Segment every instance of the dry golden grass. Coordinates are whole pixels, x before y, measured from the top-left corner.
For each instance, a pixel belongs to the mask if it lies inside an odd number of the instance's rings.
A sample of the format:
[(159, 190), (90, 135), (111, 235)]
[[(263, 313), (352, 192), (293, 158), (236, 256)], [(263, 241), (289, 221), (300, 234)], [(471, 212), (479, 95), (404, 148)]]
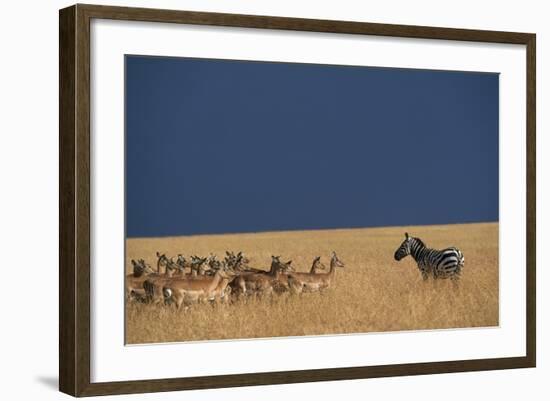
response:
[[(324, 264), (328, 267), (331, 250), (335, 250), (345, 265), (345, 269), (338, 269), (331, 288), (324, 294), (285, 295), (271, 299), (239, 301), (228, 305), (194, 305), (187, 311), (178, 311), (173, 307), (147, 305), (128, 302), (126, 306), (126, 343), (141, 343), (327, 334), (493, 326), (499, 324), (498, 265), (498, 222), (476, 224), (309, 231), (139, 239), (127, 239), (127, 271), (131, 271), (131, 259), (143, 258), (154, 266), (156, 262), (155, 254), (157, 250), (172, 255), (179, 253), (206, 255), (212, 252), (221, 256), (227, 250), (241, 250), (251, 258), (251, 265), (267, 269), (272, 255), (282, 255), (283, 260), (291, 259), (300, 272), (309, 270), (313, 258), (320, 254)], [(397, 263), (392, 256), (403, 239), (405, 231), (424, 240), (428, 246), (435, 248), (458, 246), (465, 256), (465, 265), (458, 289), (454, 289), (450, 280), (423, 281), (414, 261), (409, 257)]]

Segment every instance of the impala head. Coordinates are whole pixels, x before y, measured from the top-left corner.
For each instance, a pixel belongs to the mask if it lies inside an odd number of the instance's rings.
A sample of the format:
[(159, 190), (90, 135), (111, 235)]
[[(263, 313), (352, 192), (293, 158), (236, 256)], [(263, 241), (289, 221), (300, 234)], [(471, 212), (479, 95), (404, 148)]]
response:
[(223, 263), (222, 264), (221, 262), (220, 267), (216, 273), (216, 274), (220, 274), (222, 278), (226, 278), (228, 279), (233, 277), (238, 273), (231, 267), (230, 267)]
[(237, 273), (234, 269), (234, 268), (228, 265), (225, 260), (221, 262), (219, 262), (219, 267), (215, 269), (211, 269), (206, 272), (206, 274), (213, 276), (219, 276), (224, 279), (229, 279), (235, 276)]
[(216, 270), (220, 268), (221, 266), (221, 262), (217, 260), (217, 256), (211, 253), (208, 257), (206, 262), (208, 266), (212, 269)]
[(237, 263), (241, 266), (246, 266), (250, 261), (247, 257), (246, 258), (242, 252), (243, 251), (239, 251), (235, 257), (237, 261)]
[(233, 266), (233, 262), (230, 258), (226, 256), (225, 258), (224, 256), (224, 259), (222, 263), (226, 266)]
[(287, 262), (281, 262), (280, 260), (280, 256), (272, 256), (272, 265), (271, 267), (272, 271), (278, 271), (284, 273), (290, 272), (294, 271), (294, 269), (291, 264), (292, 264), (292, 260), (291, 260)]
[(321, 258), (322, 257), (318, 256), (313, 260), (312, 264), (312, 268), (313, 268), (317, 270), (326, 270), (326, 266), (321, 262)]
[(280, 256), (273, 256), (272, 254), (271, 259), (272, 257), (272, 266), (275, 265), (281, 264), (280, 260)]
[(343, 262), (338, 258), (334, 250), (332, 253), (331, 264), (333, 264), (338, 267), (342, 267), (343, 268), (345, 266)]
[(167, 269), (173, 270), (177, 270), (179, 272), (183, 272), (184, 268), (184, 266), (179, 264), (179, 258), (172, 257), (170, 258), (170, 262), (167, 266)]
[(410, 237), (408, 233), (405, 233), (405, 239), (401, 244), (397, 250), (395, 251), (394, 258), (397, 261), (399, 261), (411, 253), (411, 246), (415, 238), (411, 237)]
[(250, 259), (247, 257), (245, 257), (242, 253), (241, 256), (240, 261), (241, 265), (245, 265), (245, 266), (249, 264), (250, 263)]
[(249, 263), (249, 259), (245, 257), (242, 253), (243, 252), (239, 252), (236, 257), (233, 266), (236, 268), (241, 269), (245, 268), (248, 264)]
[(136, 278), (137, 277), (141, 276), (144, 272), (144, 266), (132, 259), (131, 262), (133, 266), (133, 274)]
[(292, 263), (292, 260), (289, 261), (281, 264), (282, 270), (284, 273), (296, 271), (295, 270), (291, 265)]
[(165, 264), (169, 262), (169, 261), (166, 255), (164, 254), (160, 254), (158, 251), (156, 254), (158, 259), (158, 263), (162, 263)]
[(174, 264), (174, 262), (169, 259), (165, 254), (160, 254), (158, 251), (157, 254), (158, 260), (157, 264), (157, 268), (160, 272), (160, 267), (164, 267), (167, 270), (173, 270), (175, 269)]
[(233, 251), (226, 251), (226, 258), (232, 260), (234, 260), (236, 257)]
[(204, 275), (213, 275), (216, 270), (217, 269), (212, 269), (205, 263), (203, 263), (199, 265), (198, 270), (199, 274)]
[(194, 255), (192, 256), (191, 257), (191, 269), (202, 274), (205, 273), (206, 269), (204, 265), (207, 261), (208, 258), (202, 258), (195, 255)]
[(146, 263), (144, 259), (139, 259), (138, 262), (143, 268), (144, 273), (148, 274), (153, 273), (153, 269), (152, 268), (150, 265)]
[(179, 266), (184, 267), (187, 265), (187, 262), (185, 258), (182, 254), (179, 254), (178, 253), (176, 262)]

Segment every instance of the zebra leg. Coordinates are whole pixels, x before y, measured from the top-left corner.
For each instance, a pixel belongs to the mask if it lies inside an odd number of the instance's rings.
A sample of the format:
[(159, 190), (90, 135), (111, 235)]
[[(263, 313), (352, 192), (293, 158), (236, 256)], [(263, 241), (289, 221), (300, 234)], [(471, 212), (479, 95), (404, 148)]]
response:
[(425, 282), (427, 281), (429, 276), (427, 267), (421, 262), (419, 262), (418, 265), (418, 267), (421, 273), (423, 281)]
[(460, 276), (458, 275), (460, 274), (454, 273), (450, 278), (450, 279), (453, 284), (453, 287), (456, 291), (459, 287), (459, 284), (458, 286)]
[(445, 276), (441, 274), (434, 268), (433, 273), (434, 283), (434, 287), (438, 285), (438, 283), (440, 283), (439, 285), (444, 284), (440, 282), (444, 279), (445, 277)]

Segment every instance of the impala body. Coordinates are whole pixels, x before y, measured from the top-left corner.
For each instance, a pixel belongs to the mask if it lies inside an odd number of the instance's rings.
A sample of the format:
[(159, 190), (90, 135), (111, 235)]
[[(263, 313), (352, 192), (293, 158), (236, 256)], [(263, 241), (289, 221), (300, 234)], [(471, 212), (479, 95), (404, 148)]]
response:
[(267, 272), (245, 272), (238, 275), (230, 284), (233, 292), (240, 295), (270, 295), (274, 292), (281, 292), (288, 289), (288, 283), (287, 272), (293, 270), (291, 266), (292, 261), (282, 263), (278, 257), (272, 255), (272, 262), (270, 270)]
[[(170, 280), (175, 277), (184, 277), (185, 275), (184, 269), (182, 268), (176, 263), (170, 260), (163, 254), (162, 255), (157, 252), (158, 261), (157, 262), (157, 274), (148, 277), (144, 280), (142, 285), (147, 301), (154, 303), (159, 303), (165, 301), (162, 292), (162, 287)], [(162, 267), (164, 267), (164, 273), (160, 273)]]
[(208, 301), (217, 299), (222, 300), (225, 298), (225, 290), (234, 272), (225, 266), (222, 266), (213, 276), (200, 280), (193, 279), (188, 277), (176, 278), (166, 281), (163, 286), (162, 291), (165, 302), (173, 301), (179, 310), (183, 305), (187, 305), (203, 301)]

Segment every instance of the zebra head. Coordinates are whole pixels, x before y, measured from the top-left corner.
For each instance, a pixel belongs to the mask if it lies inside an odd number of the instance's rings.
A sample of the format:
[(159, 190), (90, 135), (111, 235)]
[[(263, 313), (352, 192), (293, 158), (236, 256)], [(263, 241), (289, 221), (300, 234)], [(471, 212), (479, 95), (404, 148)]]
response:
[(410, 237), (407, 232), (406, 234), (405, 232), (405, 239), (396, 251), (394, 255), (395, 261), (399, 261), (411, 253), (411, 245), (413, 241), (413, 237)]

